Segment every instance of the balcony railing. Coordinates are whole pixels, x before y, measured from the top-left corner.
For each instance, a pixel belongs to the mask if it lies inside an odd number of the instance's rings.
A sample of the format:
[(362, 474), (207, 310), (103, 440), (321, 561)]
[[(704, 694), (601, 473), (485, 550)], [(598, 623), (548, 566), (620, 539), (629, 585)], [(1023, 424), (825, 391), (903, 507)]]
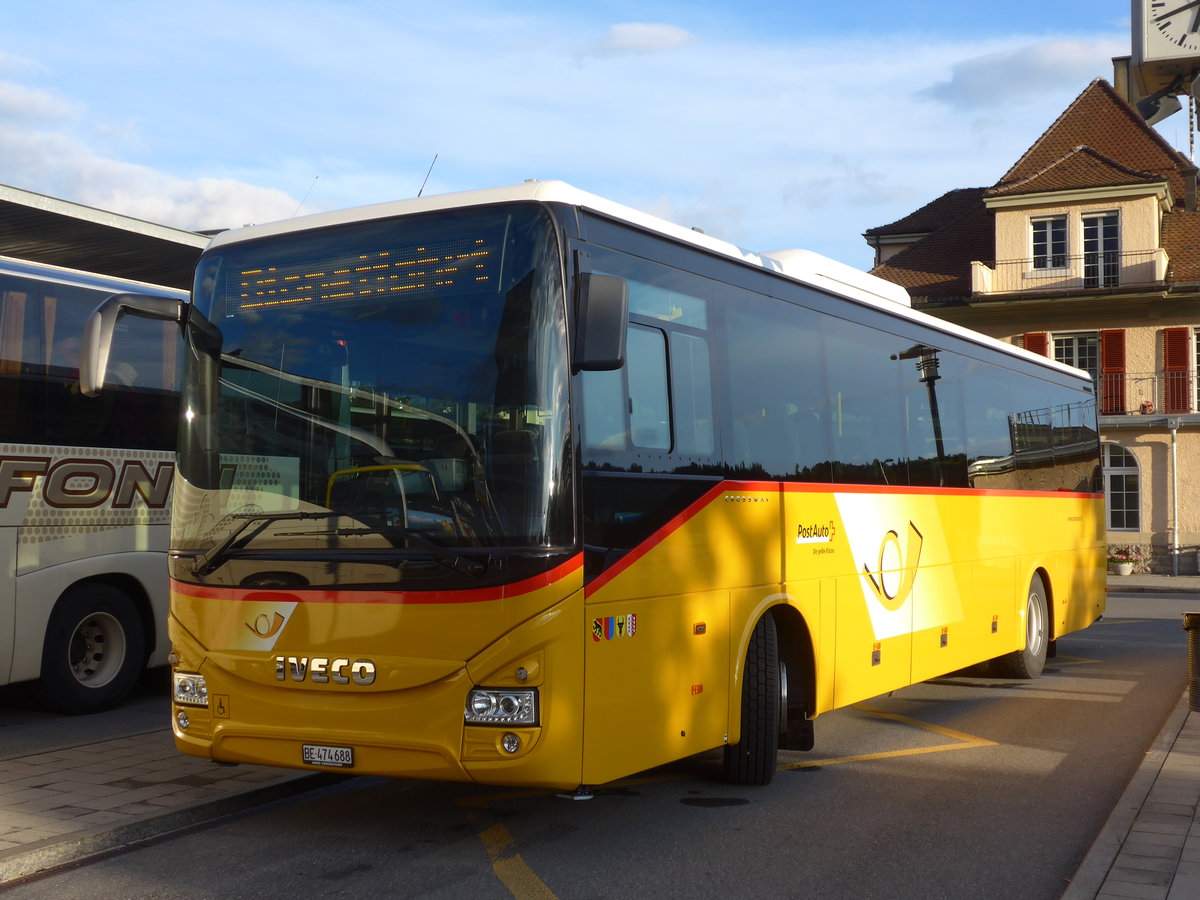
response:
[(1100, 415), (1181, 414), (1200, 412), (1200, 372), (1191, 371), (1161, 371), (1150, 373), (1103, 373), (1098, 378)]
[(1152, 249), (1120, 252), (1107, 251), (1074, 255), (1049, 255), (1033, 258), (997, 261), (993, 263), (972, 261), (972, 294), (977, 295), (1055, 292), (1076, 292), (1160, 284), (1166, 277), (1168, 257), (1162, 247)]

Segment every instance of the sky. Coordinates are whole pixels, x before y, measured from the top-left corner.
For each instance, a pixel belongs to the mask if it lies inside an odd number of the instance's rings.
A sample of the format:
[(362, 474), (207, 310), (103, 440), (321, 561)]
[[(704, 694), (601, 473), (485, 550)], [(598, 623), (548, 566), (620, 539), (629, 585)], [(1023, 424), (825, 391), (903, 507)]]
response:
[[(191, 231), (238, 226), (368, 203), (554, 178), (753, 250), (810, 249), (866, 270), (873, 256), (861, 232), (899, 219), (950, 189), (993, 184), (1094, 78), (1112, 79), (1112, 57), (1130, 53), (1130, 0), (973, 0), (969, 3), (866, 0), (589, 0), (588, 4), (552, 0), (208, 0), (198, 4), (153, 0), (2, 0), (0, 34), (0, 183)], [(1187, 152), (1187, 121), (1181, 112), (1158, 126), (1166, 139)]]

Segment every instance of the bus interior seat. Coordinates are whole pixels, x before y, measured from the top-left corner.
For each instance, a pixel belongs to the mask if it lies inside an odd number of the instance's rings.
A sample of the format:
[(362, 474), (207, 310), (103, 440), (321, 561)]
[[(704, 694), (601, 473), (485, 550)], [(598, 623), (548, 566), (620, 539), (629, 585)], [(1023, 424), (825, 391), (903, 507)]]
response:
[(423, 463), (430, 469), (440, 490), (451, 493), (464, 491), (468, 480), (470, 451), (463, 437), (457, 434), (438, 438), (434, 443), (432, 458), (425, 459)]
[(511, 517), (524, 517), (530, 491), (530, 480), (536, 460), (536, 445), (534, 432), (524, 429), (514, 429), (494, 433), (492, 437), (492, 450), (490, 458), (494, 495)]

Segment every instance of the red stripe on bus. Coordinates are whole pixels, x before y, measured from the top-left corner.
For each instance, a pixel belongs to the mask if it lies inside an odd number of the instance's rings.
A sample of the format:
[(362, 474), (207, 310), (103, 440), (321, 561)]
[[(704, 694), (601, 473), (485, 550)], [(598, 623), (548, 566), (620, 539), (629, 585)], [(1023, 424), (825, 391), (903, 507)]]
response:
[(1039, 491), (1026, 490), (877, 485), (805, 483), (783, 482), (782, 489), (786, 492), (835, 494), (880, 494), (901, 495), (1029, 498), (1033, 497), (1042, 498), (1048, 497), (1086, 499), (1103, 499), (1104, 493), (1080, 492), (1059, 489)]
[(304, 603), (403, 604), (449, 604), (490, 602), (523, 595), (549, 586), (566, 578), (582, 569), (583, 554), (577, 554), (564, 563), (542, 574), (517, 582), (494, 587), (455, 591), (408, 591), (342, 590), (326, 588), (306, 589), (218, 588), (194, 585), (171, 579), (172, 592), (198, 598), (238, 602), (282, 601)]
[(779, 494), (779, 482), (733, 482), (725, 481), (715, 485), (625, 555), (586, 586), (586, 593), (590, 595), (600, 589), (633, 564), (712, 502), (718, 496), (733, 492), (758, 493), (769, 492)]

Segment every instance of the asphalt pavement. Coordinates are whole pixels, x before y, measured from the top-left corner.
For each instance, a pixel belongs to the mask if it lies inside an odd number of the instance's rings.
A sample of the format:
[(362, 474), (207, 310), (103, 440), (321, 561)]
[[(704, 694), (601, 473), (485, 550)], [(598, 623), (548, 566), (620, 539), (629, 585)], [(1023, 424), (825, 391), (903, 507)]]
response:
[[(0, 743), (0, 893), (8, 883), (142, 841), (249, 809), (339, 780), (339, 776), (295, 770), (244, 766), (225, 767), (178, 753), (166, 726), (96, 741), (83, 727), (76, 741), (63, 735), (52, 748)], [(1100, 898), (1200, 898), (1200, 712), (1193, 711), (1189, 692), (1184, 693), (1065, 892), (1064, 900)], [(1109, 593), (1177, 593), (1182, 610), (1195, 597), (1195, 610), (1200, 612), (1200, 576), (1133, 576), (1109, 576)]]

